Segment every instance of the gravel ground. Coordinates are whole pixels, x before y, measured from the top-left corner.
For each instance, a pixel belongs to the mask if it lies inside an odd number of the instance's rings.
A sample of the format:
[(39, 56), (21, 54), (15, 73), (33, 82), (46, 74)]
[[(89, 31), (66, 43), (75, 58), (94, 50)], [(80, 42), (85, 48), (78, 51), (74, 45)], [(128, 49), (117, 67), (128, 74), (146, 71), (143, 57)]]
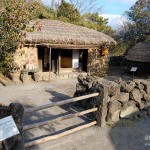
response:
[[(135, 122), (129, 126), (121, 127), (116, 126), (116, 127), (111, 128), (107, 126), (102, 128), (95, 126), (83, 130), (57, 140), (54, 140), (38, 146), (30, 148), (29, 150), (150, 150), (150, 119), (142, 119)], [(70, 97), (72, 97), (75, 91), (77, 80), (75, 79), (60, 79), (62, 80), (53, 81), (49, 83), (34, 83), (14, 85), (6, 87), (0, 86), (0, 95), (1, 103), (7, 105), (12, 102), (17, 102), (21, 103), (26, 107), (30, 107), (58, 101), (64, 100)], [(25, 141), (29, 141), (29, 140), (57, 132), (65, 131), (66, 129), (71, 128), (77, 125), (86, 123), (90, 120), (85, 116), (84, 117), (80, 117), (72, 119), (67, 120), (59, 123), (60, 124), (51, 124), (41, 127), (38, 129), (33, 129), (25, 132)], [(81, 111), (82, 109), (70, 104), (71, 105), (67, 105), (60, 107), (56, 107), (48, 109), (34, 113), (25, 116), (24, 120), (24, 124), (29, 124), (33, 122), (36, 122), (54, 118), (66, 114), (70, 113), (74, 113), (77, 111)]]

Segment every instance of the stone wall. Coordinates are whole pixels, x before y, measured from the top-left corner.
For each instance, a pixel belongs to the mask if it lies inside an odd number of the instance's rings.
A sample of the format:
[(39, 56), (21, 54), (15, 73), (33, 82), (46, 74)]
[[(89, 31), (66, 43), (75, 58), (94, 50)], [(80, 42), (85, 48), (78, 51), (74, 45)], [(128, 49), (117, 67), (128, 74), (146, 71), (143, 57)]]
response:
[(107, 76), (108, 72), (108, 66), (109, 68), (108, 61), (108, 55), (102, 56), (101, 54), (101, 50), (99, 49), (89, 49), (88, 52), (88, 73), (92, 75), (97, 75), (101, 77)]
[(38, 69), (38, 56), (37, 54), (38, 52), (36, 47), (24, 47), (20, 49), (21, 48), (19, 48), (14, 55), (14, 60), (16, 65), (16, 69), (19, 68), (19, 70), (22, 70), (26, 64), (30, 61), (30, 63), (34, 64), (35, 68)]
[(111, 77), (107, 78), (108, 79), (87, 76), (86, 78), (82, 76), (78, 76), (78, 80), (79, 82), (76, 86), (76, 91), (74, 95), (74, 97), (88, 94), (97, 92), (101, 94), (97, 97), (79, 102), (77, 104), (88, 109), (89, 108), (98, 107), (99, 109), (98, 114), (95, 115), (99, 125), (101, 126), (105, 126), (107, 122), (116, 122), (120, 120), (121, 119), (126, 119), (131, 118), (144, 117), (145, 118), (150, 117), (150, 81), (147, 80), (135, 79), (132, 81), (124, 81), (120, 78)]
[(0, 142), (0, 150), (25, 150), (24, 146), (23, 131), (23, 122), (24, 108), (21, 104), (13, 103), (12, 103), (8, 106), (2, 106), (4, 105), (0, 104), (0, 119), (2, 119), (3, 118), (11, 115), (13, 118), (20, 133), (20, 134), (14, 136), (5, 140), (6, 141)]

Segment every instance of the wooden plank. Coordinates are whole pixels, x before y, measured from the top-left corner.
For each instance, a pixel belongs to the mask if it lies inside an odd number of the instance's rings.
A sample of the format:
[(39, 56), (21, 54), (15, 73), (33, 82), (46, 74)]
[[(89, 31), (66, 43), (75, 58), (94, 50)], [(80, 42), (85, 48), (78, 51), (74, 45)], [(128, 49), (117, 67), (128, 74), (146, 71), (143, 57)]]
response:
[(76, 114), (71, 114), (56, 118), (51, 120), (45, 121), (44, 121), (37, 123), (32, 124), (23, 126), (23, 130), (26, 130), (39, 127), (47, 124), (53, 123), (57, 123), (61, 121), (69, 119), (80, 116), (93, 112), (95, 112), (99, 109), (97, 108), (94, 108), (80, 112), (74, 113)]
[(95, 97), (99, 95), (99, 93), (95, 93), (87, 95), (86, 95), (74, 98), (71, 98), (66, 100), (53, 103), (47, 104), (40, 106), (29, 108), (25, 110), (25, 114), (28, 113), (34, 112), (37, 111), (44, 109), (51, 108), (49, 107), (59, 106), (70, 103), (83, 100), (88, 98)]
[(93, 122), (80, 126), (70, 130), (64, 132), (56, 135), (49, 136), (36, 140), (26, 143), (25, 144), (25, 148), (26, 148), (37, 145), (42, 144), (51, 140), (57, 139), (68, 135), (81, 130), (92, 126), (97, 124), (96, 120), (95, 122), (94, 120)]

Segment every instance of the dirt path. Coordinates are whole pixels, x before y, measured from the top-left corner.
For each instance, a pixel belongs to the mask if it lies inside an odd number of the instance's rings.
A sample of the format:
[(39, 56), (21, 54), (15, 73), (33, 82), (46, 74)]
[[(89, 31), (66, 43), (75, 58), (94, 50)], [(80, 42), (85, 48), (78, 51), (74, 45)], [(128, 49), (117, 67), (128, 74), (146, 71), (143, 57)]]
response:
[[(57, 140), (54, 140), (30, 149), (35, 150), (150, 150), (150, 118), (146, 120), (141, 120), (132, 125), (128, 127), (118, 127), (112, 128), (106, 127), (102, 128), (96, 127), (92, 127), (70, 135)], [(70, 97), (72, 97), (75, 91), (77, 80), (73, 79), (66, 80), (61, 80), (53, 81), (50, 83), (33, 83), (24, 85), (22, 84), (15, 86), (4, 87), (0, 86), (0, 96), (1, 102), (7, 105), (12, 102), (18, 102), (22, 103), (26, 107), (30, 107), (58, 101), (64, 100)], [(25, 133), (25, 140), (27, 141), (33, 138), (37, 138), (39, 136), (43, 136), (47, 135), (51, 133), (63, 131), (68, 128), (90, 121), (85, 117), (79, 117), (81, 118), (76, 118), (64, 121), (57, 124), (52, 124), (36, 129), (31, 130)], [(25, 116), (24, 120), (24, 124), (28, 124), (32, 122), (36, 122), (49, 119), (60, 116), (65, 114), (72, 113), (83, 109), (76, 107), (72, 105), (67, 105), (62, 107), (56, 107), (43, 110), (45, 111), (40, 111), (31, 115)], [(147, 143), (149, 146), (146, 146)]]

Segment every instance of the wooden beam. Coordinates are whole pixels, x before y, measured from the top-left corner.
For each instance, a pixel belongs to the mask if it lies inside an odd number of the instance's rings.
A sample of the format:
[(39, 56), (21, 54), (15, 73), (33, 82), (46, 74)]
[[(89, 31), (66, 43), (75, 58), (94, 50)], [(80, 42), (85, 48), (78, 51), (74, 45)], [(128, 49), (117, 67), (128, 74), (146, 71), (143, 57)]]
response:
[(25, 148), (31, 147), (37, 145), (42, 144), (51, 140), (57, 139), (68, 135), (81, 130), (92, 126), (97, 124), (96, 120), (95, 122), (94, 120), (93, 122), (80, 126), (70, 130), (64, 132), (56, 135), (49, 136), (39, 139), (26, 143), (25, 144)]
[(79, 101), (93, 97), (95, 97), (99, 95), (99, 93), (94, 93), (92, 94), (86, 95), (74, 98), (71, 98), (66, 100), (53, 103), (51, 103), (40, 106), (29, 108), (25, 110), (25, 114), (37, 111), (44, 109), (51, 108), (49, 107), (59, 106), (70, 103), (74, 102)]
[(71, 114), (56, 118), (51, 120), (45, 121), (44, 121), (37, 123), (32, 124), (23, 126), (23, 130), (26, 130), (39, 127), (47, 124), (53, 123), (57, 123), (61, 121), (69, 119), (80, 116), (93, 112), (95, 112), (99, 109), (97, 108), (94, 108), (80, 112), (74, 113), (76, 114)]
[(49, 71), (51, 71), (51, 47), (49, 50)]

